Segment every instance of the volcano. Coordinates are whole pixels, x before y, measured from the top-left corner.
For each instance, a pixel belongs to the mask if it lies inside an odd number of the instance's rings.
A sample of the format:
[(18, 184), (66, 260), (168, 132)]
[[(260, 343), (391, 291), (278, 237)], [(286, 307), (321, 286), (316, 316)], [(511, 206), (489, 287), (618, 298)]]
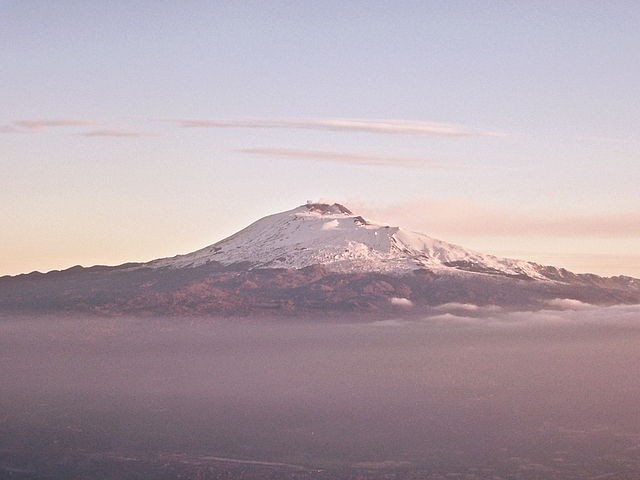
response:
[(73, 267), (67, 270), (0, 277), (0, 310), (9, 313), (73, 313), (107, 315), (203, 315), (207, 316), (270, 315), (328, 315), (348, 312), (367, 315), (377, 313), (421, 314), (443, 304), (492, 305), (510, 309), (546, 308), (558, 299), (594, 304), (640, 303), (640, 280), (625, 276), (603, 277), (591, 274), (576, 274), (562, 268), (484, 254), (401, 228), (368, 220), (339, 204), (308, 203), (291, 210), (264, 217), (228, 238), (191, 253), (140, 263), (132, 263), (115, 266)]

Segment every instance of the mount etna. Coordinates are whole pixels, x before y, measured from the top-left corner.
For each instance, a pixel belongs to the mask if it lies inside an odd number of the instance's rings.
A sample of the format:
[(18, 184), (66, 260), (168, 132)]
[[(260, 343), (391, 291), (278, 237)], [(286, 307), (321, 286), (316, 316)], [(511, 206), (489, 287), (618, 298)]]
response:
[(345, 312), (368, 315), (393, 312), (404, 315), (421, 314), (450, 303), (518, 309), (552, 308), (565, 300), (602, 305), (640, 302), (640, 280), (625, 276), (603, 277), (591, 274), (576, 274), (561, 268), (483, 254), (397, 227), (371, 222), (339, 204), (309, 203), (294, 209), (262, 218), (232, 236), (192, 253), (140, 263), (129, 263), (117, 266), (74, 267), (60, 271), (0, 277), (0, 311), (14, 314), (40, 314), (70, 313), (108, 315), (204, 315), (208, 316), (275, 315), (330, 315)]

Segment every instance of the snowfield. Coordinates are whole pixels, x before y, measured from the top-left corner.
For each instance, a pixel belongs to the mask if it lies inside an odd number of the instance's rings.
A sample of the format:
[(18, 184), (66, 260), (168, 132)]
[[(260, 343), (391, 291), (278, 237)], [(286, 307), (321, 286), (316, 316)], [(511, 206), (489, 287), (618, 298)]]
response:
[(542, 280), (548, 280), (539, 270), (540, 266), (535, 263), (486, 255), (421, 234), (408, 231), (396, 226), (375, 223), (355, 214), (340, 204), (313, 204), (309, 203), (291, 210), (264, 217), (235, 234), (212, 245), (191, 253), (152, 261), (144, 266), (156, 268), (177, 268), (194, 267), (213, 262), (229, 265), (244, 262), (251, 268), (288, 268), (297, 269), (319, 264), (337, 272), (381, 272), (400, 275), (419, 270), (424, 270), (436, 273), (456, 273), (495, 274)]

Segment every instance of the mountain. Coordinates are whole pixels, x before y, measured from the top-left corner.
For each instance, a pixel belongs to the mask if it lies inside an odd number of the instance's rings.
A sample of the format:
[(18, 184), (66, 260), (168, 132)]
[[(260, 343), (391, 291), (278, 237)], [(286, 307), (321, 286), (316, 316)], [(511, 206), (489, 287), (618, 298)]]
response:
[(291, 210), (262, 218), (234, 235), (210, 246), (189, 254), (151, 262), (145, 265), (154, 268), (181, 268), (198, 266), (214, 261), (227, 265), (246, 263), (248, 268), (287, 268), (298, 269), (316, 265), (324, 265), (330, 270), (343, 273), (364, 272), (377, 272), (397, 275), (404, 274), (420, 269), (441, 273), (459, 270), (498, 274), (517, 277), (542, 279), (546, 278), (533, 263), (489, 256), (397, 227), (370, 222), (339, 204), (307, 204)]
[(371, 222), (339, 204), (308, 203), (294, 209), (262, 218), (232, 236), (192, 253), (141, 263), (84, 268), (79, 266), (64, 270), (0, 278), (0, 311), (15, 313), (88, 313), (110, 315), (213, 315), (298, 314), (383, 313), (398, 311), (421, 314), (439, 305), (453, 302), (478, 305), (498, 305), (505, 308), (546, 308), (557, 298), (597, 304), (640, 303), (640, 280), (622, 276), (606, 278), (588, 274), (575, 274), (561, 268), (487, 255), (397, 227)]

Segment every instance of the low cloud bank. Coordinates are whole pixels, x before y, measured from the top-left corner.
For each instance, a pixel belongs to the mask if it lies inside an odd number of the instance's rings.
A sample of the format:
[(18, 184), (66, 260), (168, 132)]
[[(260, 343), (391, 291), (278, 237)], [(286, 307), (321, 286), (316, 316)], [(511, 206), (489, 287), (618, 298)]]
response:
[(535, 311), (509, 311), (495, 305), (481, 306), (470, 304), (464, 304), (452, 303), (440, 305), (433, 309), (433, 314), (426, 317), (421, 321), (442, 324), (499, 327), (515, 327), (592, 326), (609, 326), (640, 327), (640, 305), (626, 305), (600, 306), (588, 304), (574, 299), (558, 298), (547, 301), (547, 308)]
[(547, 304), (552, 307), (556, 307), (563, 310), (580, 310), (595, 307), (592, 305), (575, 299), (563, 298), (558, 298), (547, 301)]
[(414, 303), (410, 300), (406, 298), (396, 297), (392, 297), (390, 300), (391, 304), (394, 305), (405, 307), (412, 307)]

